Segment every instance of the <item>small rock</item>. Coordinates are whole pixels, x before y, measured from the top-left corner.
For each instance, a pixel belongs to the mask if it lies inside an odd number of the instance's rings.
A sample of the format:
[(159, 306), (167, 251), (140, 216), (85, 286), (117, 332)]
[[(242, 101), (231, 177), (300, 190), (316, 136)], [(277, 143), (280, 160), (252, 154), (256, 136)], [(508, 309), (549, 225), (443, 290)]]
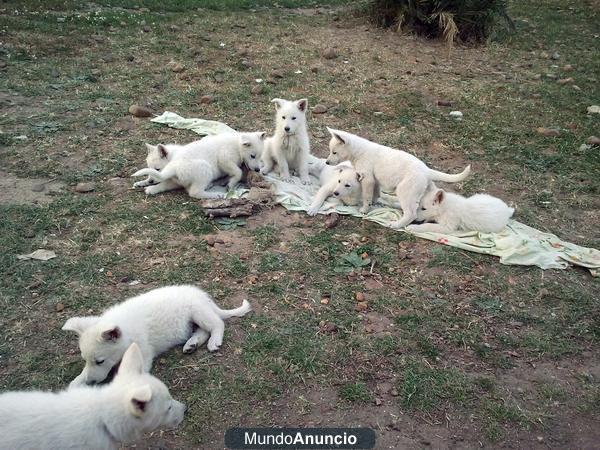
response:
[(145, 24), (142, 28), (142, 31), (146, 33), (149, 33), (151, 30), (150, 26), (146, 25)]
[(56, 312), (60, 312), (64, 310), (65, 308), (64, 304), (59, 302), (59, 303), (56, 304), (55, 307)]
[(543, 436), (537, 436), (536, 440), (541, 443), (541, 442), (545, 441), (544, 440)]
[(554, 52), (551, 57), (551, 59), (556, 60), (560, 59), (560, 54), (558, 52)]
[(381, 406), (382, 404), (382, 400), (376, 397), (374, 401), (375, 405), (377, 406)]
[(185, 66), (183, 64), (179, 63), (176, 63), (172, 65), (171, 70), (172, 72), (179, 73), (183, 72), (185, 70)]
[(361, 302), (365, 302), (365, 297), (364, 293), (360, 292), (356, 292), (355, 295), (355, 297), (356, 301)]
[(97, 185), (93, 182), (81, 182), (76, 185), (75, 190), (76, 192), (81, 193), (86, 193), (94, 191)]
[(590, 114), (600, 114), (600, 106), (596, 105), (592, 105), (587, 108), (587, 113)]
[(356, 311), (361, 312), (366, 311), (368, 307), (368, 303), (366, 302), (358, 302), (355, 308)]
[(255, 95), (259, 95), (264, 93), (265, 91), (264, 85), (262, 84), (257, 84), (259, 85), (255, 85), (251, 90), (251, 93)]
[(36, 184), (32, 186), (31, 190), (34, 192), (43, 192), (45, 189), (45, 184)]
[(210, 95), (205, 95), (201, 97), (199, 101), (200, 104), (209, 104), (213, 102), (213, 97)]
[(318, 73), (320, 71), (320, 67), (316, 66), (312, 66), (310, 69), (311, 72), (314, 73)]
[(216, 241), (216, 237), (214, 236), (206, 236), (204, 240), (205, 240), (206, 244), (212, 247), (213, 246), (215, 245)]
[(567, 84), (571, 84), (574, 83), (575, 80), (571, 77), (568, 78), (560, 79), (556, 82), (559, 84), (563, 85)]
[(394, 386), (390, 392), (391, 395), (395, 397), (399, 395), (397, 390)]
[(337, 58), (338, 55), (335, 49), (330, 47), (324, 50), (323, 49), (322, 56), (326, 59), (333, 59)]
[(337, 213), (331, 213), (325, 221), (324, 225), (326, 229), (330, 229), (336, 227), (339, 221), (339, 214)]
[(451, 101), (443, 100), (438, 100), (437, 104), (440, 106), (448, 107), (452, 106), (452, 102)]
[(252, 63), (249, 61), (244, 59), (244, 60), (241, 61), (240, 64), (242, 66), (245, 68), (250, 68), (252, 67)]
[(456, 120), (462, 120), (463, 116), (463, 113), (460, 111), (451, 111), (448, 115)]
[(537, 133), (538, 133), (544, 136), (549, 137), (558, 137), (561, 135), (560, 130), (551, 128), (539, 127), (536, 129)]
[(599, 146), (600, 144), (600, 138), (596, 136), (590, 136), (586, 141), (587, 144), (594, 146)]
[(329, 303), (329, 298), (325, 297), (320, 300), (320, 302), (321, 304), (326, 305)]
[(325, 105), (321, 104), (317, 104), (312, 108), (312, 112), (315, 114), (323, 114), (327, 112), (328, 110), (328, 109)]
[(282, 72), (278, 70), (273, 70), (271, 73), (271, 77), (277, 79), (282, 79), (284, 76)]
[(563, 67), (564, 72), (565, 71), (569, 71), (573, 70), (573, 66), (570, 64), (568, 64)]
[(151, 117), (153, 114), (151, 110), (149, 108), (137, 105), (131, 105), (129, 108), (129, 113), (134, 116), (137, 117)]

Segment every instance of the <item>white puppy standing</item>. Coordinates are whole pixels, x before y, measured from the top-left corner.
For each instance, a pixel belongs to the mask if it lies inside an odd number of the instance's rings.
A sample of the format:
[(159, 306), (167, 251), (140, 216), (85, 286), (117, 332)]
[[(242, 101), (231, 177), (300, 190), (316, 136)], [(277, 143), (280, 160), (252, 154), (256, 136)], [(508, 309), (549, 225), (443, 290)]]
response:
[(0, 395), (0, 448), (13, 450), (26, 449), (100, 449), (115, 450), (120, 447), (119, 443), (126, 443), (138, 440), (146, 433), (162, 428), (174, 428), (183, 421), (185, 405), (173, 399), (167, 388), (160, 380), (144, 372), (144, 363), (140, 348), (134, 343), (125, 352), (117, 374), (112, 383), (99, 387), (80, 387), (56, 393), (35, 391), (8, 392)]
[(217, 351), (222, 343), (224, 331), (224, 319), (243, 316), (252, 309), (246, 299), (239, 308), (228, 310), (220, 309), (206, 293), (197, 287), (184, 285), (158, 288), (115, 305), (107, 310), (100, 316), (75, 317), (68, 320), (62, 329), (76, 332), (79, 336), (79, 344), (82, 356), (86, 363), (82, 373), (71, 382), (72, 386), (102, 382), (120, 361), (126, 349), (134, 342), (138, 344), (143, 355), (146, 371), (150, 370), (154, 357), (174, 346), (184, 343), (183, 352), (188, 353), (194, 350), (208, 339), (207, 347), (209, 351)]
[(405, 152), (381, 145), (347, 132), (327, 128), (332, 136), (329, 145), (330, 153), (327, 159), (327, 164), (334, 165), (347, 160), (351, 162), (357, 172), (361, 174), (362, 198), (362, 205), (360, 212), (364, 214), (368, 212), (373, 201), (376, 189), (390, 192), (394, 190), (403, 214), (401, 219), (390, 225), (394, 228), (402, 228), (409, 224), (416, 219), (419, 203), (431, 181), (459, 182), (465, 179), (470, 173), (470, 165), (461, 174), (452, 175), (430, 169), (416, 157)]
[(427, 223), (407, 226), (407, 230), (418, 232), (428, 232), (449, 233), (457, 230), (491, 232), (498, 232), (505, 228), (509, 219), (515, 211), (500, 199), (484, 194), (477, 194), (468, 198), (439, 189), (432, 189), (422, 198), (421, 207), (417, 215), (417, 219), (427, 221), (434, 221), (438, 223)]
[(271, 101), (276, 105), (276, 125), (274, 135), (266, 139), (263, 160), (264, 166), (262, 170), (263, 175), (268, 174), (273, 168), (275, 164), (278, 166), (279, 174), (284, 181), (291, 182), (290, 169), (296, 170), (303, 184), (310, 184), (309, 173), (309, 161), (310, 149), (306, 118), (306, 112), (309, 100), (304, 99), (292, 101), (276, 98)]
[[(145, 187), (146, 194), (152, 195), (182, 187), (186, 189), (189, 195), (194, 198), (220, 198), (221, 194), (206, 190), (213, 181), (226, 175), (230, 177), (228, 188), (233, 189), (241, 179), (243, 173), (241, 167), (245, 165), (251, 170), (260, 171), (261, 161), (266, 133), (262, 132), (253, 133), (225, 133), (213, 136), (208, 136), (202, 139), (183, 146), (173, 144), (152, 146), (147, 144), (149, 152), (147, 158), (148, 168), (141, 169), (131, 176), (149, 176), (146, 180), (134, 183), (134, 187)], [(158, 184), (150, 185), (153, 181), (158, 181)]]

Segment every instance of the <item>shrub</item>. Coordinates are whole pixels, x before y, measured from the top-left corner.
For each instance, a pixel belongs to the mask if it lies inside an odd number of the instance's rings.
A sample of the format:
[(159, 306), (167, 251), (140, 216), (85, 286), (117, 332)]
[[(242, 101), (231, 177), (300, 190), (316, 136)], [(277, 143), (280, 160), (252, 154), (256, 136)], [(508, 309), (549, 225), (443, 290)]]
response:
[(490, 34), (491, 28), (498, 18), (503, 19), (510, 27), (515, 28), (507, 13), (507, 0), (372, 0), (371, 5), (371, 15), (378, 25), (386, 27), (392, 27), (399, 31), (407, 28), (427, 37), (443, 37), (451, 48), (456, 40), (464, 41), (484, 41)]

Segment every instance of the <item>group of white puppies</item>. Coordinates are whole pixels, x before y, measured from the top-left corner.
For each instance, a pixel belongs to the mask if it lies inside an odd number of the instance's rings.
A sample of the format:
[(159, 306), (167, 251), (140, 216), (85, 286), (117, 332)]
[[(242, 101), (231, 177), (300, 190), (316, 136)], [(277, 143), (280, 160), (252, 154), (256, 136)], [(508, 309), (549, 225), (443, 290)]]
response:
[[(77, 448), (116, 449), (119, 445), (139, 439), (144, 433), (161, 428), (177, 426), (183, 419), (185, 406), (171, 397), (166, 386), (149, 373), (155, 356), (181, 343), (184, 353), (189, 353), (206, 342), (209, 351), (217, 351), (223, 342), (224, 319), (243, 316), (252, 309), (246, 300), (237, 309), (223, 310), (203, 291), (193, 286), (170, 286), (153, 290), (111, 307), (100, 316), (75, 317), (68, 320), (62, 329), (77, 333), (85, 368), (70, 384), (68, 390), (57, 393), (35, 391), (0, 394), (0, 447), (10, 449), (73, 449)], [(467, 198), (437, 188), (434, 182), (460, 182), (470, 174), (470, 166), (454, 175), (430, 169), (413, 155), (375, 143), (350, 133), (330, 128), (329, 155), (325, 161), (311, 155), (306, 119), (308, 100), (291, 101), (273, 98), (276, 109), (276, 129), (270, 138), (264, 132), (234, 133), (210, 136), (183, 146), (172, 144), (148, 145), (147, 168), (137, 171), (133, 176), (148, 176), (135, 184), (151, 195), (184, 187), (192, 198), (216, 198), (222, 195), (210, 190), (211, 185), (220, 178), (229, 177), (228, 188), (233, 189), (242, 180), (243, 168), (267, 174), (276, 169), (281, 179), (290, 183), (292, 170), (304, 185), (310, 183), (309, 173), (318, 176), (321, 186), (308, 210), (309, 215), (316, 215), (329, 196), (349, 205), (361, 205), (360, 213), (367, 214), (382, 192), (393, 192), (404, 215), (391, 226), (418, 232), (451, 232), (457, 230), (497, 232), (505, 227), (514, 210), (499, 199), (481, 193)], [(426, 223), (411, 225), (414, 220)]]
[[(409, 153), (381, 145), (347, 132), (328, 128), (331, 138), (329, 145), (330, 154), (325, 161), (311, 155), (306, 116), (308, 99), (293, 101), (275, 98), (273, 102), (276, 108), (275, 133), (269, 138), (265, 132), (223, 134), (204, 138), (184, 146), (172, 144), (152, 146), (148, 144), (147, 168), (138, 171), (132, 176), (148, 176), (146, 180), (135, 182), (134, 187), (144, 187), (148, 195), (184, 187), (190, 196), (196, 198), (215, 198), (223, 195), (208, 190), (217, 179), (228, 176), (228, 188), (233, 189), (241, 179), (243, 168), (267, 174), (276, 169), (284, 182), (293, 182), (290, 173), (295, 172), (303, 184), (310, 184), (310, 173), (319, 178), (321, 186), (307, 212), (312, 216), (317, 214), (328, 197), (333, 196), (346, 205), (360, 205), (361, 214), (367, 214), (382, 192), (394, 193), (403, 215), (401, 219), (391, 224), (391, 228), (422, 232), (436, 232), (445, 233), (458, 230), (489, 232), (500, 232), (507, 224), (514, 211), (501, 200), (485, 194), (478, 194), (468, 198), (439, 189), (434, 182), (454, 183), (465, 180), (470, 173), (470, 165), (458, 174), (449, 174), (428, 168), (425, 163)], [(427, 223), (412, 224), (415, 220)]]
[(174, 428), (183, 421), (185, 405), (173, 399), (167, 388), (161, 381), (149, 374), (153, 360), (156, 356), (177, 345), (183, 344), (183, 353), (190, 353), (205, 342), (209, 351), (217, 351), (222, 343), (224, 331), (224, 319), (243, 316), (252, 309), (245, 299), (240, 307), (229, 310), (220, 309), (205, 292), (195, 286), (169, 286), (153, 290), (108, 308), (101, 316), (73, 317), (64, 324), (63, 330), (75, 332), (79, 337), (79, 346), (85, 366), (81, 374), (72, 381), (67, 390), (56, 393), (37, 391), (8, 392), (0, 395), (0, 449), (117, 449), (120, 445), (140, 439), (144, 433), (164, 428)]

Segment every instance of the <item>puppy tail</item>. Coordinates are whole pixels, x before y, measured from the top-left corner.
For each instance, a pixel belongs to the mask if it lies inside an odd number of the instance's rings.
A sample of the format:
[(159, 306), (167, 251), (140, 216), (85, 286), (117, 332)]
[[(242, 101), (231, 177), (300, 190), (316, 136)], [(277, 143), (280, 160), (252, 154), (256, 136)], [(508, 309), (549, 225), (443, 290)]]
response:
[(458, 182), (462, 181), (468, 177), (471, 171), (471, 166), (469, 165), (459, 174), (449, 174), (430, 169), (429, 170), (430, 180), (435, 181), (453, 182)]
[(245, 315), (252, 310), (250, 303), (244, 299), (242, 305), (239, 307), (234, 309), (224, 310), (214, 305), (215, 310), (221, 319), (227, 319), (231, 317), (241, 317)]
[(140, 170), (139, 170), (133, 174), (132, 173), (132, 177), (146, 176), (150, 176), (154, 178), (162, 181), (163, 179), (160, 172), (154, 169), (150, 168), (145, 168)]

